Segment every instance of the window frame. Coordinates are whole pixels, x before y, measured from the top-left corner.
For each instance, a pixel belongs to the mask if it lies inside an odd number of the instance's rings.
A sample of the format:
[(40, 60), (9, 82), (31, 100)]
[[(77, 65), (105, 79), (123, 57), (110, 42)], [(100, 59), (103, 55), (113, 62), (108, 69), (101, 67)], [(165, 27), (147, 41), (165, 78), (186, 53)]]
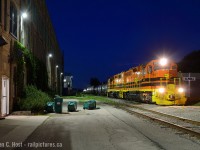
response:
[(9, 31), (11, 35), (12, 35), (16, 38), (17, 38), (17, 34), (18, 24), (18, 13), (17, 8), (14, 4), (14, 3), (11, 2), (10, 5), (10, 31)]

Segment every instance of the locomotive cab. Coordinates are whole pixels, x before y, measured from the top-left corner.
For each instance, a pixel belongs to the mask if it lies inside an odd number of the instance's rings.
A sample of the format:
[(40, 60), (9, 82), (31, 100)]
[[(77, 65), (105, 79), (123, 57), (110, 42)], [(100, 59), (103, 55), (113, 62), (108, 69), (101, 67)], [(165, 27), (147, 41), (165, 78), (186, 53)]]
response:
[(184, 105), (186, 101), (186, 99), (184, 89), (182, 84), (181, 83), (181, 79), (182, 78), (178, 77), (177, 66), (177, 64), (164, 58), (163, 58), (159, 60), (154, 60), (150, 66), (152, 65), (153, 66), (152, 76), (152, 80), (153, 78), (156, 82), (156, 78), (158, 80), (155, 88), (152, 95), (152, 101), (160, 105)]

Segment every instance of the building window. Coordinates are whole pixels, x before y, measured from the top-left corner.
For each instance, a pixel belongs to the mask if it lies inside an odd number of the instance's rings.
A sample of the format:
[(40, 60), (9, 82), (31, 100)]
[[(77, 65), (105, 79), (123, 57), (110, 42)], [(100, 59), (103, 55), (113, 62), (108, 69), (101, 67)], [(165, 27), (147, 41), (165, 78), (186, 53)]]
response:
[(10, 33), (14, 35), (16, 38), (17, 36), (17, 10), (15, 6), (11, 3), (10, 6)]
[(4, 1), (4, 30), (7, 31), (7, 1)]
[(148, 69), (148, 73), (151, 74), (153, 69), (152, 70), (152, 66), (149, 66)]
[(2, 23), (2, 0), (0, 0), (0, 23)]

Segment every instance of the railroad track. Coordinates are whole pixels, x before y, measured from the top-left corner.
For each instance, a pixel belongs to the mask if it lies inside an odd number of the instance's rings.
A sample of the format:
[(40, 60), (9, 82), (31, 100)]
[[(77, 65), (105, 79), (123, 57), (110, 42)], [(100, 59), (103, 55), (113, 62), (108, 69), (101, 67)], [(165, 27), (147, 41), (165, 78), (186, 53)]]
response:
[(200, 138), (200, 122), (188, 119), (175, 116), (159, 112), (147, 109), (137, 106), (129, 104), (125, 104), (124, 106), (120, 107), (121, 108), (126, 111), (132, 114), (135, 114), (141, 117), (149, 119), (159, 123), (176, 129), (192, 136), (194, 136), (198, 138)]

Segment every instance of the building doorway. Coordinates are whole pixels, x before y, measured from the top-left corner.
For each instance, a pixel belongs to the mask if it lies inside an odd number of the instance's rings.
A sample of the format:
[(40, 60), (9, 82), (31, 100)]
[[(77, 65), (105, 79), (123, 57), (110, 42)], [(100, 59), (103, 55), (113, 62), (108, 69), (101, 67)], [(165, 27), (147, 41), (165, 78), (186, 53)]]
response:
[(2, 91), (1, 106), (1, 115), (4, 116), (8, 114), (9, 114), (9, 79), (6, 77), (2, 77)]

